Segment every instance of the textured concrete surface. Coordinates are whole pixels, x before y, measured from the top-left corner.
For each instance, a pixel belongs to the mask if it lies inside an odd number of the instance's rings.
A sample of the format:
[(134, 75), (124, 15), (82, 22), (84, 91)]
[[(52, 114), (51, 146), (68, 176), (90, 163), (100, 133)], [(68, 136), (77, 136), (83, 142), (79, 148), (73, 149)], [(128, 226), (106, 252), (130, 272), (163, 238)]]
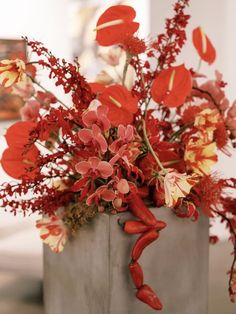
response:
[(228, 242), (222, 242), (215, 245), (210, 245), (210, 257), (209, 280), (210, 283), (209, 288), (209, 314), (236, 314), (236, 303), (232, 303), (229, 301), (228, 288), (228, 277), (227, 272), (230, 268), (232, 261), (232, 255), (230, 254), (232, 251), (232, 243), (227, 241)]
[[(4, 252), (1, 252), (0, 267), (0, 314), (44, 314), (41, 292), (41, 287), (42, 277), (37, 275), (41, 272), (41, 266), (39, 266), (41, 258), (36, 259), (26, 255), (22, 255), (14, 254), (8, 255)], [(231, 263), (231, 258), (230, 254), (232, 247), (229, 242), (223, 242), (210, 247), (209, 301), (209, 310), (208, 314), (236, 314), (236, 305), (229, 302), (227, 290), (227, 284), (228, 278), (226, 273)], [(15, 237), (15, 242), (17, 245), (18, 234), (18, 232)], [(176, 314), (171, 312), (170, 312), (167, 314)], [(62, 314), (68, 314), (67, 311)]]
[[(135, 299), (135, 291), (127, 270), (131, 248), (137, 237), (125, 235), (119, 228), (117, 224), (117, 216), (102, 215), (92, 224), (80, 230), (78, 237), (69, 243), (62, 254), (56, 255), (46, 249), (44, 262), (45, 270), (44, 294), (45, 298), (45, 314), (63, 314), (68, 313), (91, 314), (150, 314), (154, 311)], [(208, 274), (208, 221), (205, 217), (201, 217), (200, 221), (196, 223), (187, 220), (177, 219), (168, 209), (159, 209), (154, 211), (157, 217), (166, 221), (170, 227), (162, 231), (160, 239), (146, 249), (140, 261), (144, 271), (146, 283), (150, 284), (160, 297), (164, 304), (163, 314), (207, 314)], [(128, 218), (125, 213), (121, 219)]]

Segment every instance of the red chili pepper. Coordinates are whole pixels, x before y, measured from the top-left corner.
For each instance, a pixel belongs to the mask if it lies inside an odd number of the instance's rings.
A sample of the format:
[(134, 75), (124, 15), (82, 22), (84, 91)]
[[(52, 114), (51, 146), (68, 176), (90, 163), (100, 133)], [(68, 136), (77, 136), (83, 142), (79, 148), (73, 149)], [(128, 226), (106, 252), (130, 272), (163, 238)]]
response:
[(162, 221), (157, 221), (154, 227), (146, 225), (146, 224), (140, 221), (130, 220), (126, 220), (123, 225), (123, 229), (126, 233), (131, 234), (137, 234), (146, 232), (150, 230), (151, 229), (160, 230), (165, 228), (166, 227), (166, 223)]
[(130, 220), (124, 222), (123, 229), (126, 233), (130, 234), (134, 234), (143, 233), (154, 227), (150, 226), (149, 226), (144, 223), (140, 221)]
[(142, 199), (137, 194), (133, 193), (132, 192), (129, 196), (128, 201), (129, 208), (133, 215), (137, 217), (146, 224), (150, 226), (155, 226), (155, 225), (157, 221), (155, 217), (152, 213), (147, 207), (144, 203)]
[(132, 250), (131, 256), (133, 261), (137, 261), (141, 255), (145, 247), (146, 247), (154, 241), (159, 237), (159, 232), (155, 231), (157, 230), (152, 229), (152, 230), (146, 232), (139, 237), (136, 242)]
[(160, 221), (157, 221), (154, 227), (155, 230), (159, 231), (165, 228), (167, 225), (164, 221), (158, 220)]
[(143, 186), (139, 188), (138, 187), (138, 192), (137, 192), (140, 197), (143, 198), (148, 197), (149, 193), (149, 188), (147, 186)]
[(151, 307), (156, 310), (161, 310), (163, 306), (162, 305), (159, 299), (153, 290), (147, 285), (144, 285), (137, 291), (136, 296), (137, 298), (143, 302), (147, 304)]
[(132, 279), (134, 284), (138, 289), (142, 287), (143, 285), (143, 272), (141, 267), (139, 263), (137, 262), (132, 262), (129, 264), (129, 268)]

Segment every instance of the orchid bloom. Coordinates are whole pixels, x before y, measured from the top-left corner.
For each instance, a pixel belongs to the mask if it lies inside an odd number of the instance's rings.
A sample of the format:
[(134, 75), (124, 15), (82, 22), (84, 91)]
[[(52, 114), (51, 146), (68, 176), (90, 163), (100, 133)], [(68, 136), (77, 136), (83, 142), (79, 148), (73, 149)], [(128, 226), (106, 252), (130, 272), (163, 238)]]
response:
[(83, 129), (78, 132), (78, 136), (81, 141), (86, 145), (94, 145), (94, 147), (98, 149), (103, 153), (105, 153), (107, 150), (107, 143), (103, 135), (102, 134), (101, 129), (95, 124), (92, 125), (92, 130), (88, 129)]
[(132, 140), (134, 136), (134, 127), (131, 125), (127, 125), (126, 127), (122, 125), (119, 125), (118, 128), (117, 135), (118, 139), (113, 142), (112, 143), (109, 148), (111, 152), (116, 153), (117, 153), (121, 146), (122, 146), (132, 141)]
[[(127, 209), (124, 207), (122, 207), (124, 196), (125, 194), (129, 193), (130, 189), (128, 181), (125, 179), (120, 179), (116, 178), (115, 180), (111, 180), (107, 185), (100, 186), (95, 192), (88, 197), (86, 202), (90, 207), (90, 205), (95, 202), (98, 206), (100, 200), (102, 200), (108, 202), (112, 202), (113, 208), (118, 211), (122, 211)], [(101, 206), (98, 208), (102, 208)]]
[(222, 74), (218, 71), (216, 69), (215, 74), (215, 79), (209, 80), (208, 80), (199, 86), (199, 89), (204, 91), (207, 93), (202, 93), (202, 92), (198, 90), (194, 90), (192, 91), (192, 95), (197, 97), (200, 98), (206, 99), (208, 102), (208, 108), (209, 106), (214, 109), (215, 109), (215, 105), (212, 99), (216, 102), (219, 107), (220, 111), (223, 113), (228, 109), (229, 105), (229, 101), (226, 97), (224, 89), (222, 87), (223, 78)]
[(122, 178), (123, 179), (116, 178), (114, 188), (116, 192), (116, 196), (112, 202), (113, 207), (116, 211), (121, 212), (122, 212), (127, 210), (127, 207), (122, 206), (124, 200), (124, 196), (130, 192), (130, 188), (129, 184), (127, 180)]
[(97, 204), (101, 199), (107, 202), (110, 202), (114, 200), (115, 198), (115, 192), (109, 189), (107, 185), (102, 185), (92, 194), (87, 198), (86, 204), (89, 206), (93, 203), (95, 202)]
[(113, 157), (110, 159), (109, 163), (112, 165), (114, 165), (117, 161), (121, 159), (129, 166), (134, 163), (134, 162), (140, 154), (140, 144), (137, 142), (133, 142), (135, 143), (125, 144), (120, 147)]
[(107, 117), (108, 111), (108, 107), (102, 105), (101, 102), (95, 99), (90, 104), (88, 110), (84, 112), (82, 116), (82, 120), (86, 127), (92, 127), (93, 124), (95, 124), (102, 128), (103, 131), (105, 132), (109, 130), (111, 125), (109, 120)]
[(77, 172), (81, 174), (84, 177), (90, 177), (90, 176), (94, 177), (98, 177), (106, 179), (112, 175), (113, 173), (113, 169), (109, 162), (103, 161), (96, 157), (91, 157), (87, 160), (89, 161), (82, 161), (76, 164), (75, 168)]
[(44, 243), (47, 244), (54, 253), (59, 253), (63, 251), (66, 242), (68, 237), (68, 230), (60, 217), (59, 217), (55, 215), (51, 217), (45, 217), (41, 219), (36, 221), (36, 226), (40, 231), (40, 236)]
[(25, 81), (27, 77), (25, 72), (26, 68), (25, 64), (22, 60), (18, 59), (12, 60), (5, 59), (0, 62), (0, 84), (5, 87), (9, 87), (14, 84), (21, 81)]
[(38, 117), (39, 117), (40, 104), (37, 101), (33, 100), (29, 100), (29, 102), (28, 100), (22, 109), (21, 107), (20, 114), (23, 121), (31, 121), (36, 122)]
[(185, 197), (189, 194), (191, 189), (197, 182), (196, 176), (183, 174), (179, 173), (173, 169), (168, 169), (168, 171), (164, 178), (164, 181), (163, 186), (164, 184), (165, 202), (166, 206), (171, 208), (175, 206), (180, 198), (184, 198)]
[(199, 133), (199, 139), (195, 141), (192, 138), (186, 146), (185, 154), (184, 155), (184, 159), (188, 167), (194, 171), (196, 173), (200, 175), (208, 175), (211, 171), (212, 166), (217, 162), (218, 158), (217, 159), (216, 148), (216, 144), (215, 142), (211, 142), (208, 140), (208, 136), (204, 135), (203, 133)]

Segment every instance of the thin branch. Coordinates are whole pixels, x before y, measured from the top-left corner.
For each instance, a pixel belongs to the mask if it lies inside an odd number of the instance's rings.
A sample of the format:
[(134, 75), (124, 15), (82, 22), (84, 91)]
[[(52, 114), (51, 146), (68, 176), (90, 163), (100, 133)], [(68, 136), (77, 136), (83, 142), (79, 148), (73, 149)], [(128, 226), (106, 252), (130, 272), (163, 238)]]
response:
[(234, 238), (234, 256), (230, 270), (229, 286), (228, 290), (229, 290), (230, 295), (235, 294), (235, 293), (232, 287), (233, 276), (234, 268), (235, 270), (236, 260), (236, 231), (233, 226), (230, 219), (226, 217), (223, 213), (216, 210), (214, 210), (214, 212), (224, 219), (228, 224), (230, 229), (230, 232)]

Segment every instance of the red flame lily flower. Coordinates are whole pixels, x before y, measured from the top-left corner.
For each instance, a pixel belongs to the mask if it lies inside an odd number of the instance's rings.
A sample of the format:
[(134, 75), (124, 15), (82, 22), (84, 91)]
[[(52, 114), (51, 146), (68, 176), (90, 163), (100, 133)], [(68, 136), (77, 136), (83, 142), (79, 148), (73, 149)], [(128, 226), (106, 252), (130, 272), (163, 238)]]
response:
[(186, 69), (184, 65), (178, 66), (169, 68), (160, 72), (154, 81), (151, 89), (151, 93), (152, 97), (155, 102), (160, 103), (167, 107), (178, 107), (183, 104), (186, 98), (190, 94), (192, 87), (192, 80), (191, 76), (190, 71)]
[(26, 72), (25, 74), (26, 66), (23, 60), (18, 59), (12, 60), (4, 59), (6, 60), (1, 60), (0, 65), (0, 85), (1, 85), (7, 88), (18, 82), (25, 81), (26, 81)]
[(96, 39), (99, 45), (104, 46), (108, 46), (122, 43), (125, 37), (133, 35), (137, 31), (139, 27), (139, 23), (133, 21), (136, 15), (135, 11), (132, 7), (124, 5), (115, 5), (117, 6), (112, 6), (105, 11), (100, 17), (97, 23), (96, 28)]
[(133, 119), (133, 115), (137, 112), (138, 108), (138, 99), (131, 94), (124, 86), (118, 85), (112, 85), (114, 86), (107, 87), (104, 92), (99, 95), (99, 99), (103, 105), (107, 106), (109, 110), (107, 116), (113, 126), (116, 127), (120, 124), (127, 125), (132, 123)]
[(209, 39), (201, 27), (198, 27), (193, 30), (192, 37), (193, 43), (201, 59), (208, 63), (208, 64), (212, 64), (215, 60), (216, 56), (216, 52), (214, 47)]

